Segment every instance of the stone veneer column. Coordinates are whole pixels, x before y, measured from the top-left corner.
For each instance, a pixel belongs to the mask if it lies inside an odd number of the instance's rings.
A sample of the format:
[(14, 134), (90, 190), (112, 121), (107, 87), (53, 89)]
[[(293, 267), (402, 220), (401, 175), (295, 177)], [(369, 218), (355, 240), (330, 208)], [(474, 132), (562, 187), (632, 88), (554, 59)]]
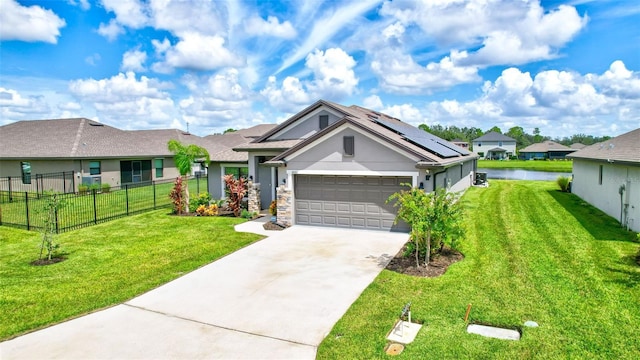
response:
[(248, 199), (247, 210), (251, 213), (259, 213), (261, 209), (260, 196), (260, 184), (249, 181), (247, 187), (248, 185)]
[(286, 226), (292, 226), (292, 191), (286, 188), (286, 185), (280, 185), (277, 189), (277, 223)]

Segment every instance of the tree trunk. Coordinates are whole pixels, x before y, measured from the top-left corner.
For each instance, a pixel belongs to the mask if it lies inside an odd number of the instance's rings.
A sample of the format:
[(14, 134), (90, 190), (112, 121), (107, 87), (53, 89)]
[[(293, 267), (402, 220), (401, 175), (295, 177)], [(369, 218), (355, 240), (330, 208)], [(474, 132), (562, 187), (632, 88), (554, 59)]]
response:
[(431, 230), (428, 230), (427, 232), (426, 243), (426, 248), (425, 263), (425, 267), (428, 267), (430, 258), (431, 244)]
[(189, 195), (188, 182), (188, 175), (184, 175), (183, 178), (184, 187), (185, 191), (185, 213), (189, 214), (189, 205), (190, 199)]
[(415, 245), (415, 249), (416, 263), (416, 267), (419, 267), (419, 237), (417, 236), (414, 237)]

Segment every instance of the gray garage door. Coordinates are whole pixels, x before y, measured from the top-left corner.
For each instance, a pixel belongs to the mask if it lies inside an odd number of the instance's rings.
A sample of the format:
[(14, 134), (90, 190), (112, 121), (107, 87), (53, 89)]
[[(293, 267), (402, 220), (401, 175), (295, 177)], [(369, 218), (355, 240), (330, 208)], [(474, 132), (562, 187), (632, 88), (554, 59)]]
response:
[(374, 177), (307, 175), (295, 175), (295, 210), (296, 224), (307, 225), (358, 228), (367, 229), (408, 231), (408, 226), (403, 223), (394, 226), (396, 210), (393, 205), (385, 203), (389, 196), (403, 188), (400, 184), (406, 183), (410, 184), (412, 179), (408, 177)]

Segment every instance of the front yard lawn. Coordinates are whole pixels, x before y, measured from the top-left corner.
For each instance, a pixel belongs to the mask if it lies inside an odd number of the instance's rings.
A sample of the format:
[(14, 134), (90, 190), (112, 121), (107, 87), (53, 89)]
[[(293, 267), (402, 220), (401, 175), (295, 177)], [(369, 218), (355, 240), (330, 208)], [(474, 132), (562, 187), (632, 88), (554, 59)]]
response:
[[(384, 270), (352, 306), (319, 347), (317, 359), (388, 359), (383, 349), (387, 343), (385, 338), (406, 303), (412, 301), (412, 317), (425, 323), (413, 344), (407, 345), (400, 358), (415, 359), (637, 359), (640, 352), (640, 339), (638, 331), (640, 323), (640, 268), (634, 261), (640, 245), (633, 241), (635, 234), (621, 229), (615, 220), (585, 203), (573, 194), (559, 192), (554, 182), (516, 181), (491, 181), (490, 188), (471, 188), (462, 198), (467, 214), (467, 239), (459, 247), (466, 257), (463, 261), (453, 264), (443, 276), (436, 278), (416, 278)], [(505, 326), (521, 326), (523, 338), (519, 341), (499, 340), (468, 334), (463, 320), (468, 303), (473, 304), (469, 321)], [(534, 320), (540, 325), (536, 328), (522, 327), (525, 320)]]
[(245, 220), (235, 218), (221, 217), (183, 217), (167, 216), (169, 210), (163, 209), (120, 219), (90, 227), (61, 234), (58, 239), (68, 260), (45, 266), (33, 266), (28, 263), (38, 258), (40, 233), (0, 226), (0, 316), (0, 340), (8, 339), (29, 331), (126, 301), (260, 239), (259, 235), (235, 232), (233, 226)]
[(478, 160), (478, 168), (509, 169), (520, 169), (537, 171), (558, 172), (572, 172), (572, 160), (495, 160)]

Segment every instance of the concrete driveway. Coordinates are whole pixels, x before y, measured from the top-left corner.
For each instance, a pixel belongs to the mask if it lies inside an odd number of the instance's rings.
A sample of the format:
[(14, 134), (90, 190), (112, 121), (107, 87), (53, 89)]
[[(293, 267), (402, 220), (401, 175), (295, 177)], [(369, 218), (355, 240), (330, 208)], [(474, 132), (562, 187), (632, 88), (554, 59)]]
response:
[[(239, 359), (314, 359), (317, 347), (334, 325), (407, 240), (408, 234), (295, 226), (284, 231), (268, 232), (269, 237), (123, 304), (7, 341), (0, 344), (0, 358), (5, 359), (109, 359), (220, 358)], [(264, 232), (260, 222), (249, 222), (236, 227), (240, 231)]]

